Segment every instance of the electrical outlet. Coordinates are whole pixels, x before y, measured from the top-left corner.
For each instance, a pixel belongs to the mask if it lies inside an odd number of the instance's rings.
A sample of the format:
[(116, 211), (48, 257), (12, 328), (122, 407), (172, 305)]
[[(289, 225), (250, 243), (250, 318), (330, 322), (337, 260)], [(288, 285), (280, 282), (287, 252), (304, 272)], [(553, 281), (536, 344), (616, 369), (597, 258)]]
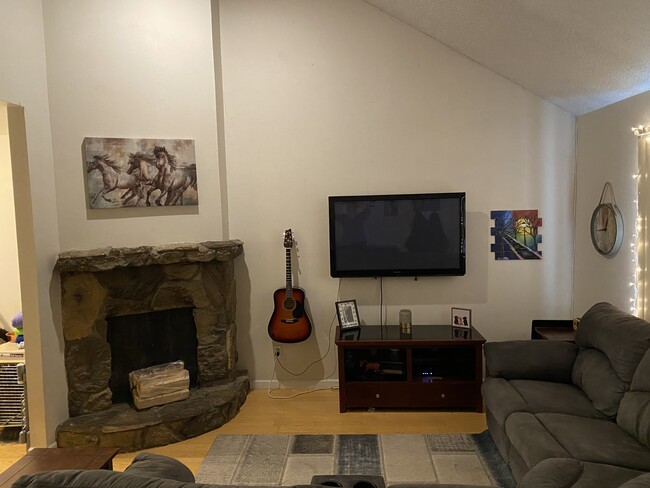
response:
[(275, 346), (274, 349), (274, 356), (279, 358), (281, 350), (280, 346)]

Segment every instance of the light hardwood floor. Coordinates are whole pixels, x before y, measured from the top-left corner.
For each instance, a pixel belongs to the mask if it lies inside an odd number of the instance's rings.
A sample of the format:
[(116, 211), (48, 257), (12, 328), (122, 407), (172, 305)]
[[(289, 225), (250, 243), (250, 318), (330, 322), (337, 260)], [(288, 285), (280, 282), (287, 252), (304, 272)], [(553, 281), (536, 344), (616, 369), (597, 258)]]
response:
[[(351, 434), (374, 433), (477, 433), (486, 429), (485, 415), (471, 412), (391, 411), (351, 411), (343, 414), (339, 413), (338, 394), (337, 390), (323, 390), (300, 395), (289, 399), (270, 399), (266, 390), (252, 390), (242, 408), (235, 418), (220, 428), (189, 440), (148, 450), (173, 457), (180, 460), (196, 473), (217, 434)], [(24, 445), (14, 444), (0, 445), (0, 469), (4, 470), (25, 454)], [(126, 468), (137, 453), (126, 453), (117, 455), (114, 461), (114, 470), (121, 471)], [(301, 391), (284, 389), (271, 393), (276, 397), (293, 395)]]

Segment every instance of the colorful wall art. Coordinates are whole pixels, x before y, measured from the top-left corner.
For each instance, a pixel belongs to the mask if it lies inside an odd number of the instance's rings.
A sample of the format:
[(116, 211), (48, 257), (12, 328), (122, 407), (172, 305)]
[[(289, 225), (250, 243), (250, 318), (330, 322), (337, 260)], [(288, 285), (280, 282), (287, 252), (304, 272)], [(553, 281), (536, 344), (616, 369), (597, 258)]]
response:
[(198, 205), (198, 191), (194, 141), (185, 139), (146, 139), (100, 138), (86, 137), (83, 142), (84, 162), (87, 178), (87, 189), (90, 208), (104, 208), (183, 205)]
[(494, 221), (494, 226), (491, 230), (491, 234), (496, 238), (490, 250), (495, 253), (495, 260), (538, 260), (542, 258), (542, 252), (539, 248), (542, 241), (542, 235), (538, 232), (543, 223), (536, 210), (502, 210), (491, 212), (491, 217)]

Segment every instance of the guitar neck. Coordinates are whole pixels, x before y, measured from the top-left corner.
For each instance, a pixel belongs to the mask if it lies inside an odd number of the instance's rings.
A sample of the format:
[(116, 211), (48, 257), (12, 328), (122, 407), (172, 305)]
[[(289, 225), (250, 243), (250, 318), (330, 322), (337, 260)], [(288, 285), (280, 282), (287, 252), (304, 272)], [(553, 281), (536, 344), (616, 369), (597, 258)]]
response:
[(291, 257), (291, 248), (285, 249), (286, 259), (286, 296), (291, 299), (292, 296), (292, 280)]

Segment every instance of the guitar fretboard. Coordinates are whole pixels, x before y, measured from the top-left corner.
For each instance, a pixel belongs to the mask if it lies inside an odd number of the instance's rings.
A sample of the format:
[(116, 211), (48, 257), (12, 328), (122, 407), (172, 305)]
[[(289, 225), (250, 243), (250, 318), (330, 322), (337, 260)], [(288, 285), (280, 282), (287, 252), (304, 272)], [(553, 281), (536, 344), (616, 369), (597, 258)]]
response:
[(286, 298), (292, 298), (292, 281), (291, 258), (291, 248), (285, 248), (286, 260)]

